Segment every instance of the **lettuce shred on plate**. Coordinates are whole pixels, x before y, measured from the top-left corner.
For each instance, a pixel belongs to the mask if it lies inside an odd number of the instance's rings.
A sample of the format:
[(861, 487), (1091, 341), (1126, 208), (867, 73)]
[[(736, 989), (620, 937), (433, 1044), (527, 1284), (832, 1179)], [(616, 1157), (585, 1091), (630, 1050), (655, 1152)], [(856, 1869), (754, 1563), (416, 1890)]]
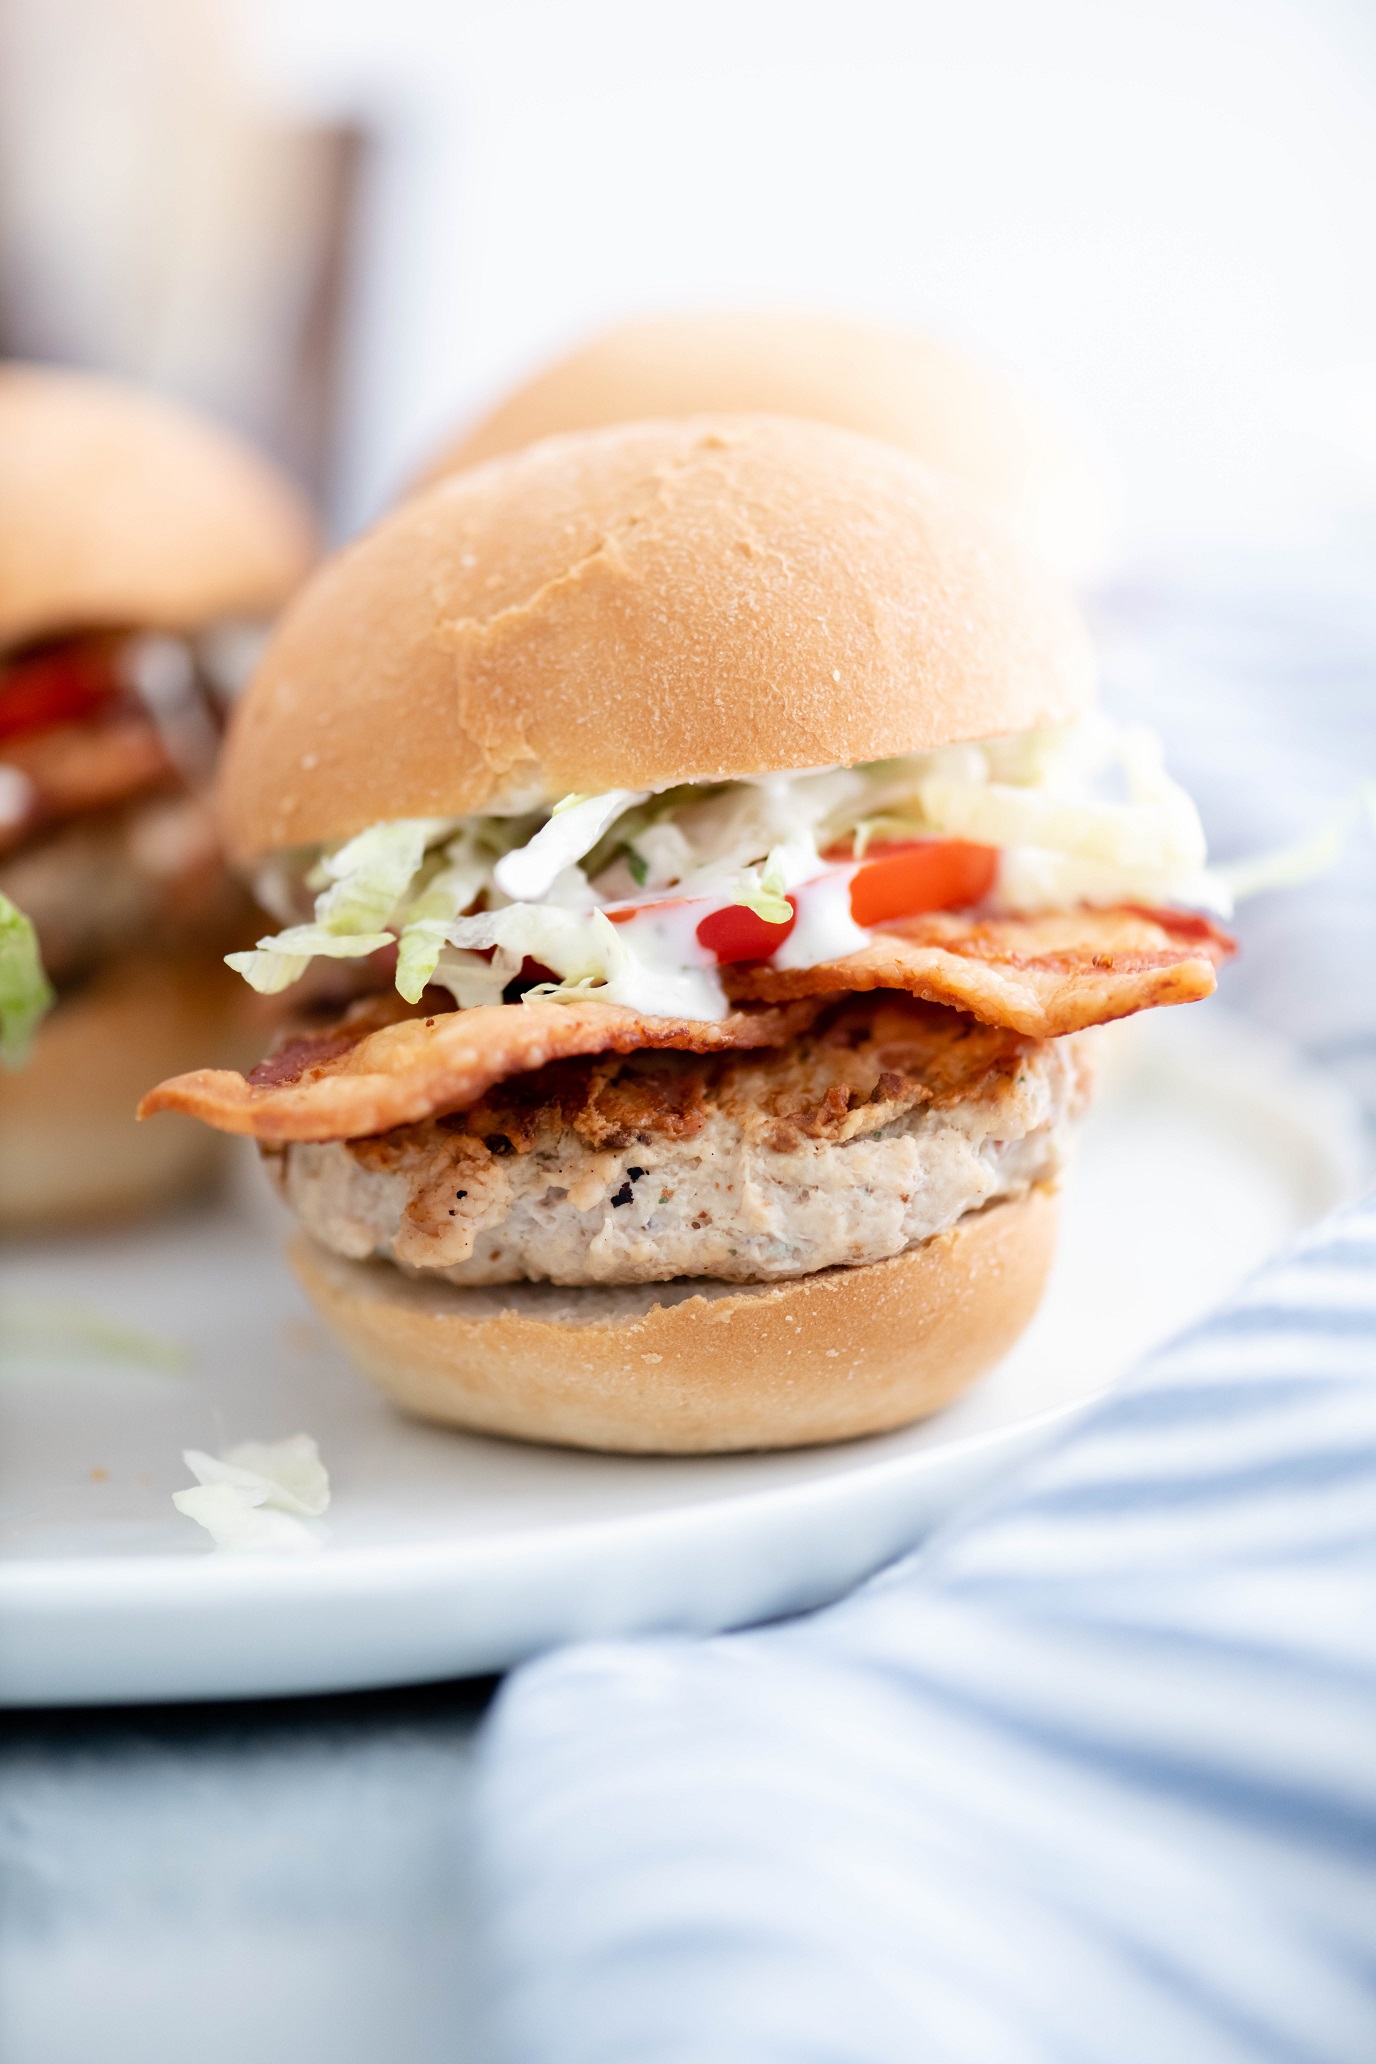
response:
[(0, 892), (0, 1061), (9, 1068), (21, 1066), (28, 1056), (37, 1026), (54, 1002), (54, 992), (44, 970), (34, 927), (30, 919), (6, 896)]
[(1195, 804), (1165, 770), (1152, 733), (1095, 716), (1069, 725), (848, 768), (565, 798), (550, 811), (380, 823), (334, 849), (272, 862), (259, 888), (263, 899), (288, 925), (228, 961), (260, 992), (284, 990), (302, 975), (313, 956), (362, 957), (396, 943), (396, 989), (413, 1005), (429, 982), (448, 989), (458, 1007), (497, 1002), (528, 961), (549, 973), (527, 994), (567, 1001), (591, 996), (645, 1010), (718, 1019), (728, 1010), (715, 956), (695, 934), (704, 909), (740, 907), (769, 925), (797, 924), (778, 966), (819, 965), (869, 942), (851, 917), (846, 883), (869, 850), (906, 841), (948, 838), (999, 850), (990, 910), (1007, 915), (1120, 905), (1177, 906), (1226, 916), (1232, 904), (1226, 880), (1211, 870)]
[(244, 1442), (216, 1457), (197, 1449), (184, 1450), (183, 1461), (197, 1481), (195, 1486), (172, 1494), (176, 1509), (209, 1532), (217, 1548), (232, 1552), (314, 1552), (322, 1544), (302, 1520), (319, 1518), (328, 1508), (331, 1496), (329, 1478), (312, 1437), (299, 1434), (274, 1443)]

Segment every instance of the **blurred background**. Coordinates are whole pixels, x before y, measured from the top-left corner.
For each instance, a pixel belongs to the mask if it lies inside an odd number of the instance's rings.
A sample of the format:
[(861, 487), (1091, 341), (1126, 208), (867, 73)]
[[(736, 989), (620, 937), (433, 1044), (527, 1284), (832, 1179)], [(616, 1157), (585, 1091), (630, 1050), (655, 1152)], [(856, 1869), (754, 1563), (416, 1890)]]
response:
[(0, 347), (145, 376), (213, 408), (272, 444), (318, 491), (337, 535), (371, 518), (436, 438), (590, 329), (635, 312), (693, 306), (823, 308), (925, 327), (1009, 373), (1074, 429), (1102, 468), (1115, 519), (1105, 567), (1232, 547), (1308, 547), (1364, 531), (1376, 508), (1376, 11), (1359, 0), (859, 0), (840, 9), (810, 0), (465, 0), (0, 0)]

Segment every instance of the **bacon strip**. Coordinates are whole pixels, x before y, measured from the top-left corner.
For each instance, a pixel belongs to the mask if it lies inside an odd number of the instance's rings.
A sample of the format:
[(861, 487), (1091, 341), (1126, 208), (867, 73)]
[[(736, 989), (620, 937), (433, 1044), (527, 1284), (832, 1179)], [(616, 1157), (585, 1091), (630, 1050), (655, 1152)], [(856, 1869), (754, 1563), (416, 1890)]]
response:
[(649, 1017), (627, 1008), (593, 1002), (484, 1006), (391, 1024), (349, 1042), (341, 1052), (338, 1037), (297, 1044), (301, 1073), (283, 1081), (275, 1064), (292, 1059), (289, 1048), (263, 1071), (273, 1079), (255, 1082), (227, 1070), (202, 1070), (170, 1079), (149, 1092), (138, 1109), (141, 1119), (167, 1109), (187, 1113), (223, 1131), (272, 1142), (350, 1139), (373, 1135), (471, 1105), (498, 1083), (568, 1057), (656, 1048), (709, 1052), (783, 1045), (807, 1029), (821, 1009), (822, 998), (808, 998), (777, 1008), (747, 1008), (715, 1022)]
[(1235, 952), (1233, 942), (1206, 919), (1191, 914), (1123, 908), (976, 920), (958, 914), (936, 913), (890, 925), (869, 947), (842, 959), (801, 970), (776, 970), (760, 964), (722, 970), (731, 1001), (781, 1002), (814, 994), (879, 988), (898, 989), (1036, 1038), (1056, 1037), (1151, 1008), (1204, 999), (1216, 988), (1215, 968)]
[(1214, 968), (1234, 950), (1230, 941), (1203, 918), (1125, 908), (989, 921), (938, 913), (892, 927), (861, 952), (820, 967), (788, 972), (748, 965), (721, 971), (737, 1009), (721, 1022), (657, 1018), (598, 1001), (489, 1006), (378, 1025), (376, 1015), (283, 1048), (249, 1078), (225, 1071), (199, 1071), (164, 1082), (142, 1101), (140, 1117), (168, 1109), (188, 1113), (222, 1130), (270, 1141), (349, 1139), (377, 1134), (474, 1104), (498, 1083), (566, 1057), (660, 1048), (707, 1052), (782, 1046), (808, 1028), (829, 996), (883, 988), (900, 990), (1037, 1039), (1055, 1037), (1148, 1008), (1204, 998), (1215, 988)]

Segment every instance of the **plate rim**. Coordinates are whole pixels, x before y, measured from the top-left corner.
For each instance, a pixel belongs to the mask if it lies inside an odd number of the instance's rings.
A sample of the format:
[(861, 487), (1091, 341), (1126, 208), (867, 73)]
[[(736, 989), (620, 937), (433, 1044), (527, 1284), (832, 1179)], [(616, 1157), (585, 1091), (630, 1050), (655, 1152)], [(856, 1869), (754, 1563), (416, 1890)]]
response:
[(192, 1541), (184, 1553), (15, 1558), (0, 1563), (0, 1612), (31, 1602), (62, 1603), (65, 1595), (80, 1591), (83, 1606), (95, 1590), (120, 1593), (137, 1587), (145, 1604), (161, 1589), (174, 1604), (188, 1588), (211, 1584), (220, 1598), (264, 1592), (266, 1602), (300, 1602), (356, 1586), (360, 1576), (419, 1574), (435, 1578), (466, 1563), (517, 1561), (537, 1547), (544, 1552), (571, 1544), (614, 1545), (620, 1535), (643, 1539), (648, 1532), (668, 1539), (729, 1517), (736, 1524), (800, 1507), (843, 1504), (877, 1484), (924, 1477), (955, 1462), (978, 1459), (989, 1451), (1050, 1436), (1059, 1424), (1082, 1416), (1110, 1393), (1109, 1383), (1097, 1391), (940, 1444), (884, 1457), (827, 1476), (692, 1499), (650, 1510), (521, 1526), (501, 1531), (291, 1555), (221, 1551)]

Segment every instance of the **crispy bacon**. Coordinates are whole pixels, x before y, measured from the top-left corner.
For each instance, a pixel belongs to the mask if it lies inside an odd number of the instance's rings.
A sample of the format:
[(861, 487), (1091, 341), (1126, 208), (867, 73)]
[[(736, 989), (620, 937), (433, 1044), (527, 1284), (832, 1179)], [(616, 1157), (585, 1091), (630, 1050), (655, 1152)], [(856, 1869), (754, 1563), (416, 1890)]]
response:
[(800, 970), (776, 970), (760, 964), (722, 971), (732, 1002), (759, 1001), (778, 1003), (816, 993), (893, 988), (967, 1012), (984, 1022), (1041, 1038), (1059, 1036), (1154, 1007), (1199, 1000), (1213, 993), (1216, 967), (1233, 954), (1233, 942), (1207, 919), (1191, 914), (1124, 907), (1020, 917), (976, 919), (951, 913), (934, 913), (890, 925), (868, 948), (832, 962)]
[(378, 1023), (399, 1008), (393, 999), (362, 1007), (351, 1020), (280, 1050), (249, 1079), (227, 1071), (200, 1071), (165, 1082), (143, 1099), (140, 1117), (166, 1110), (184, 1111), (222, 1130), (270, 1141), (349, 1139), (369, 1136), (473, 1105), (499, 1083), (567, 1057), (662, 1048), (708, 1053), (782, 1046), (809, 1028), (830, 997), (887, 988), (954, 1008), (983, 1022), (1037, 1038), (1056, 1037), (1151, 1007), (1203, 998), (1215, 988), (1214, 968), (1233, 951), (1231, 942), (1204, 919), (1122, 908), (988, 921), (938, 913), (896, 926), (861, 952), (818, 968), (783, 972), (758, 965), (724, 971), (737, 1009), (719, 1023), (655, 1017), (596, 1001), (489, 1006)]
[(140, 1118), (165, 1110), (183, 1111), (227, 1132), (251, 1135), (263, 1141), (348, 1139), (368, 1136), (473, 1104), (496, 1084), (570, 1056), (659, 1048), (704, 1052), (783, 1045), (814, 1022), (823, 1001), (813, 997), (781, 1007), (746, 1008), (716, 1022), (648, 1017), (627, 1008), (592, 1002), (484, 1006), (391, 1024), (355, 1037), (341, 1050), (328, 1039), (298, 1041), (290, 1063), (301, 1070), (288, 1078), (254, 1083), (231, 1071), (201, 1070), (163, 1082), (142, 1101)]

